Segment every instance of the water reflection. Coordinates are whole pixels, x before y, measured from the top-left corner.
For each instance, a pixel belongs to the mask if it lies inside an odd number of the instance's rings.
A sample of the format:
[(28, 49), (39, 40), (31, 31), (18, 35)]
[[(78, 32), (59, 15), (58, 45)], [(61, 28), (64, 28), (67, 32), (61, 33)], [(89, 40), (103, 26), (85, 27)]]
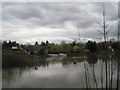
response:
[(88, 63), (92, 65), (92, 64), (96, 64), (98, 60), (98, 55), (96, 54), (88, 54), (86, 59), (88, 62)]
[[(61, 57), (47, 57), (49, 58), (42, 57), (44, 58), (36, 57), (34, 59), (34, 64), (26, 66), (10, 68), (3, 68), (3, 78), (2, 76), (3, 82), (3, 87), (7, 87), (26, 88), (66, 88), (86, 88), (86, 87), (90, 88), (101, 87), (105, 87), (106, 83), (105, 82), (105, 64), (104, 59), (107, 57), (103, 57), (96, 54), (88, 54), (83, 57), (62, 57), (62, 60)], [(112, 77), (112, 87), (116, 87), (116, 83), (117, 68), (117, 64), (116, 60), (113, 60), (117, 57), (114, 58), (114, 56), (111, 56), (107, 59), (109, 59), (108, 64), (109, 69), (110, 67), (110, 71), (112, 68), (112, 74), (114, 75), (111, 75), (111, 72), (107, 72), (110, 73), (109, 79), (110, 78)], [(101, 78), (102, 75), (102, 80)], [(102, 81), (102, 85), (101, 83)]]

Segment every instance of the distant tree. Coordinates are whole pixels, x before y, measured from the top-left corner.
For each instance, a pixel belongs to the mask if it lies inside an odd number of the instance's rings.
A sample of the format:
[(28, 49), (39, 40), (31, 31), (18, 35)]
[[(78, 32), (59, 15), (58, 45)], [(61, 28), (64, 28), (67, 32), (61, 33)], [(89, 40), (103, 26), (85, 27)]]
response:
[(38, 45), (38, 42), (36, 40), (35, 45)]
[(34, 49), (35, 48), (31, 45), (28, 45), (26, 49), (28, 49), (26, 50), (31, 52), (29, 53), (33, 53)]
[(11, 41), (9, 40), (8, 44), (7, 41), (3, 41), (2, 45), (3, 49), (11, 49), (12, 45), (13, 46), (19, 47), (20, 46), (19, 43), (18, 43), (15, 41)]
[(105, 4), (102, 3), (103, 12), (102, 13), (102, 18), (103, 16), (102, 20), (103, 18), (102, 22), (103, 20), (102, 25), (99, 23), (98, 23), (103, 30), (102, 31), (97, 29), (97, 31), (101, 33), (103, 35), (104, 41), (105, 43), (107, 40), (108, 36), (107, 36), (111, 29), (108, 29), (108, 27), (110, 24), (112, 20), (111, 18), (111, 20), (107, 25), (107, 22), (105, 10)]
[(21, 48), (25, 49), (27, 47), (25, 45), (21, 44), (21, 46), (20, 44)]
[(46, 42), (46, 45), (50, 44), (49, 43), (48, 39)]
[(65, 44), (67, 42), (63, 41), (62, 40), (61, 44)]
[(86, 48), (91, 52), (93, 52), (97, 51), (97, 45), (95, 41), (94, 42), (90, 41), (89, 40), (86, 44)]
[(16, 46), (17, 45), (16, 41), (13, 41), (12, 44), (12, 46)]
[(77, 45), (76, 44), (76, 41), (74, 41), (70, 44), (73, 46)]
[(120, 50), (120, 42), (114, 42), (112, 46), (113, 49), (116, 50)]
[(13, 46), (12, 44), (12, 41), (9, 40), (8, 44), (7, 45), (8, 49), (9, 48)]
[(46, 46), (45, 42), (42, 41), (41, 44), (41, 46)]
[(99, 50), (105, 50), (105, 45), (102, 41), (102, 43), (98, 43), (98, 46)]
[(19, 43), (15, 42), (17, 41), (12, 41), (10, 45), (10, 47), (14, 46), (19, 47), (20, 46)]
[(7, 45), (8, 45), (7, 41), (3, 41), (2, 44), (2, 48), (4, 49), (8, 48)]

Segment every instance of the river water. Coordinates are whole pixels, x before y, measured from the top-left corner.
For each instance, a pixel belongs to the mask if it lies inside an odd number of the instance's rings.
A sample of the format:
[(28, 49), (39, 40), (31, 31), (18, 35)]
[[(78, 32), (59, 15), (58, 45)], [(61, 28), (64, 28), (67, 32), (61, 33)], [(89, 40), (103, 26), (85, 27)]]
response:
[[(3, 68), (2, 73), (2, 87), (5, 88), (88, 88), (105, 88), (106, 86), (106, 60), (104, 59), (107, 59), (107, 86), (110, 87), (114, 88), (116, 87), (117, 79), (117, 57), (115, 56), (110, 56), (110, 55), (107, 57), (100, 56), (95, 54), (95, 55), (90, 54), (83, 57), (79, 56), (67, 57), (58, 56), (60, 57), (47, 57), (43, 59), (45, 60), (41, 60), (42, 58), (42, 56), (40, 60), (39, 61), (39, 57), (36, 61), (37, 61), (37, 65), (17, 67), (7, 68)], [(111, 82), (112, 80), (112, 84)]]

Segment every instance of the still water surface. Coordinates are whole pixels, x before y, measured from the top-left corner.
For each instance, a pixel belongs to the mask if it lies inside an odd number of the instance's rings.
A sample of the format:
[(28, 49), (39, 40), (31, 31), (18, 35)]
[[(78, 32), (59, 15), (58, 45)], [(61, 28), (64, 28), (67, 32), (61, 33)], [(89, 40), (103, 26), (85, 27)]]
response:
[[(101, 87), (105, 87), (106, 83), (105, 85), (105, 62), (103, 56), (102, 58), (94, 55), (90, 55), (88, 56), (84, 56), (84, 59), (80, 57), (48, 57), (43, 60), (38, 62), (38, 65), (36, 66), (30, 66), (9, 68), (3, 68), (2, 75), (2, 83), (3, 88), (84, 88), (88, 87), (90, 88)], [(109, 58), (108, 64), (108, 68), (112, 69), (113, 73), (112, 78), (112, 87), (116, 87), (117, 66), (117, 61), (113, 58)], [(109, 69), (108, 70), (109, 81), (108, 82), (110, 81), (111, 73)], [(103, 81), (101, 85), (101, 75)], [(87, 87), (86, 85), (86, 77), (87, 79)], [(102, 74), (101, 74), (103, 71), (103, 77)], [(112, 66), (111, 64), (112, 61)]]

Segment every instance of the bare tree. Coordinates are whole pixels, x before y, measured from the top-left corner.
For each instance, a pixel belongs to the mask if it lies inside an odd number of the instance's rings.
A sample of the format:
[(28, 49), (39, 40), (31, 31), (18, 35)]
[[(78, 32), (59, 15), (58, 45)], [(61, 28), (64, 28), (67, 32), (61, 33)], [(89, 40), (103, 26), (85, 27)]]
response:
[(118, 36), (118, 41), (120, 41), (120, 1), (118, 4), (118, 34), (117, 32)]
[(103, 30), (102, 31), (97, 29), (97, 31), (101, 33), (103, 36), (105, 43), (107, 40), (107, 36), (111, 29), (108, 29), (108, 27), (110, 24), (112, 20), (111, 18), (111, 20), (108, 24), (107, 22), (105, 12), (105, 5), (102, 3), (103, 12), (102, 15), (103, 18), (102, 19), (103, 23), (102, 21), (102, 26), (100, 23), (96, 23), (100, 25), (100, 26)]
[[(102, 3), (102, 10), (103, 8), (102, 17), (102, 24), (98, 23), (103, 30), (96, 30), (102, 34), (104, 39), (105, 45), (106, 47), (106, 41), (108, 40), (108, 36), (107, 36), (111, 29), (108, 29), (108, 27), (110, 24), (112, 20), (111, 18), (111, 21), (108, 23), (107, 23), (105, 11), (105, 4)], [(105, 63), (105, 67), (106, 77), (105, 75), (106, 79), (106, 90), (108, 89), (108, 63), (106, 59)], [(101, 71), (102, 69), (101, 73), (102, 77), (101, 75), (101, 85), (103, 89), (103, 66), (102, 68)], [(105, 52), (106, 52), (106, 51), (105, 50)], [(102, 63), (103, 65), (103, 62)]]
[(120, 41), (120, 22), (118, 18), (118, 28), (117, 37), (117, 41)]
[(80, 34), (79, 27), (80, 29), (79, 24), (77, 24), (78, 34), (79, 43), (81, 43)]

